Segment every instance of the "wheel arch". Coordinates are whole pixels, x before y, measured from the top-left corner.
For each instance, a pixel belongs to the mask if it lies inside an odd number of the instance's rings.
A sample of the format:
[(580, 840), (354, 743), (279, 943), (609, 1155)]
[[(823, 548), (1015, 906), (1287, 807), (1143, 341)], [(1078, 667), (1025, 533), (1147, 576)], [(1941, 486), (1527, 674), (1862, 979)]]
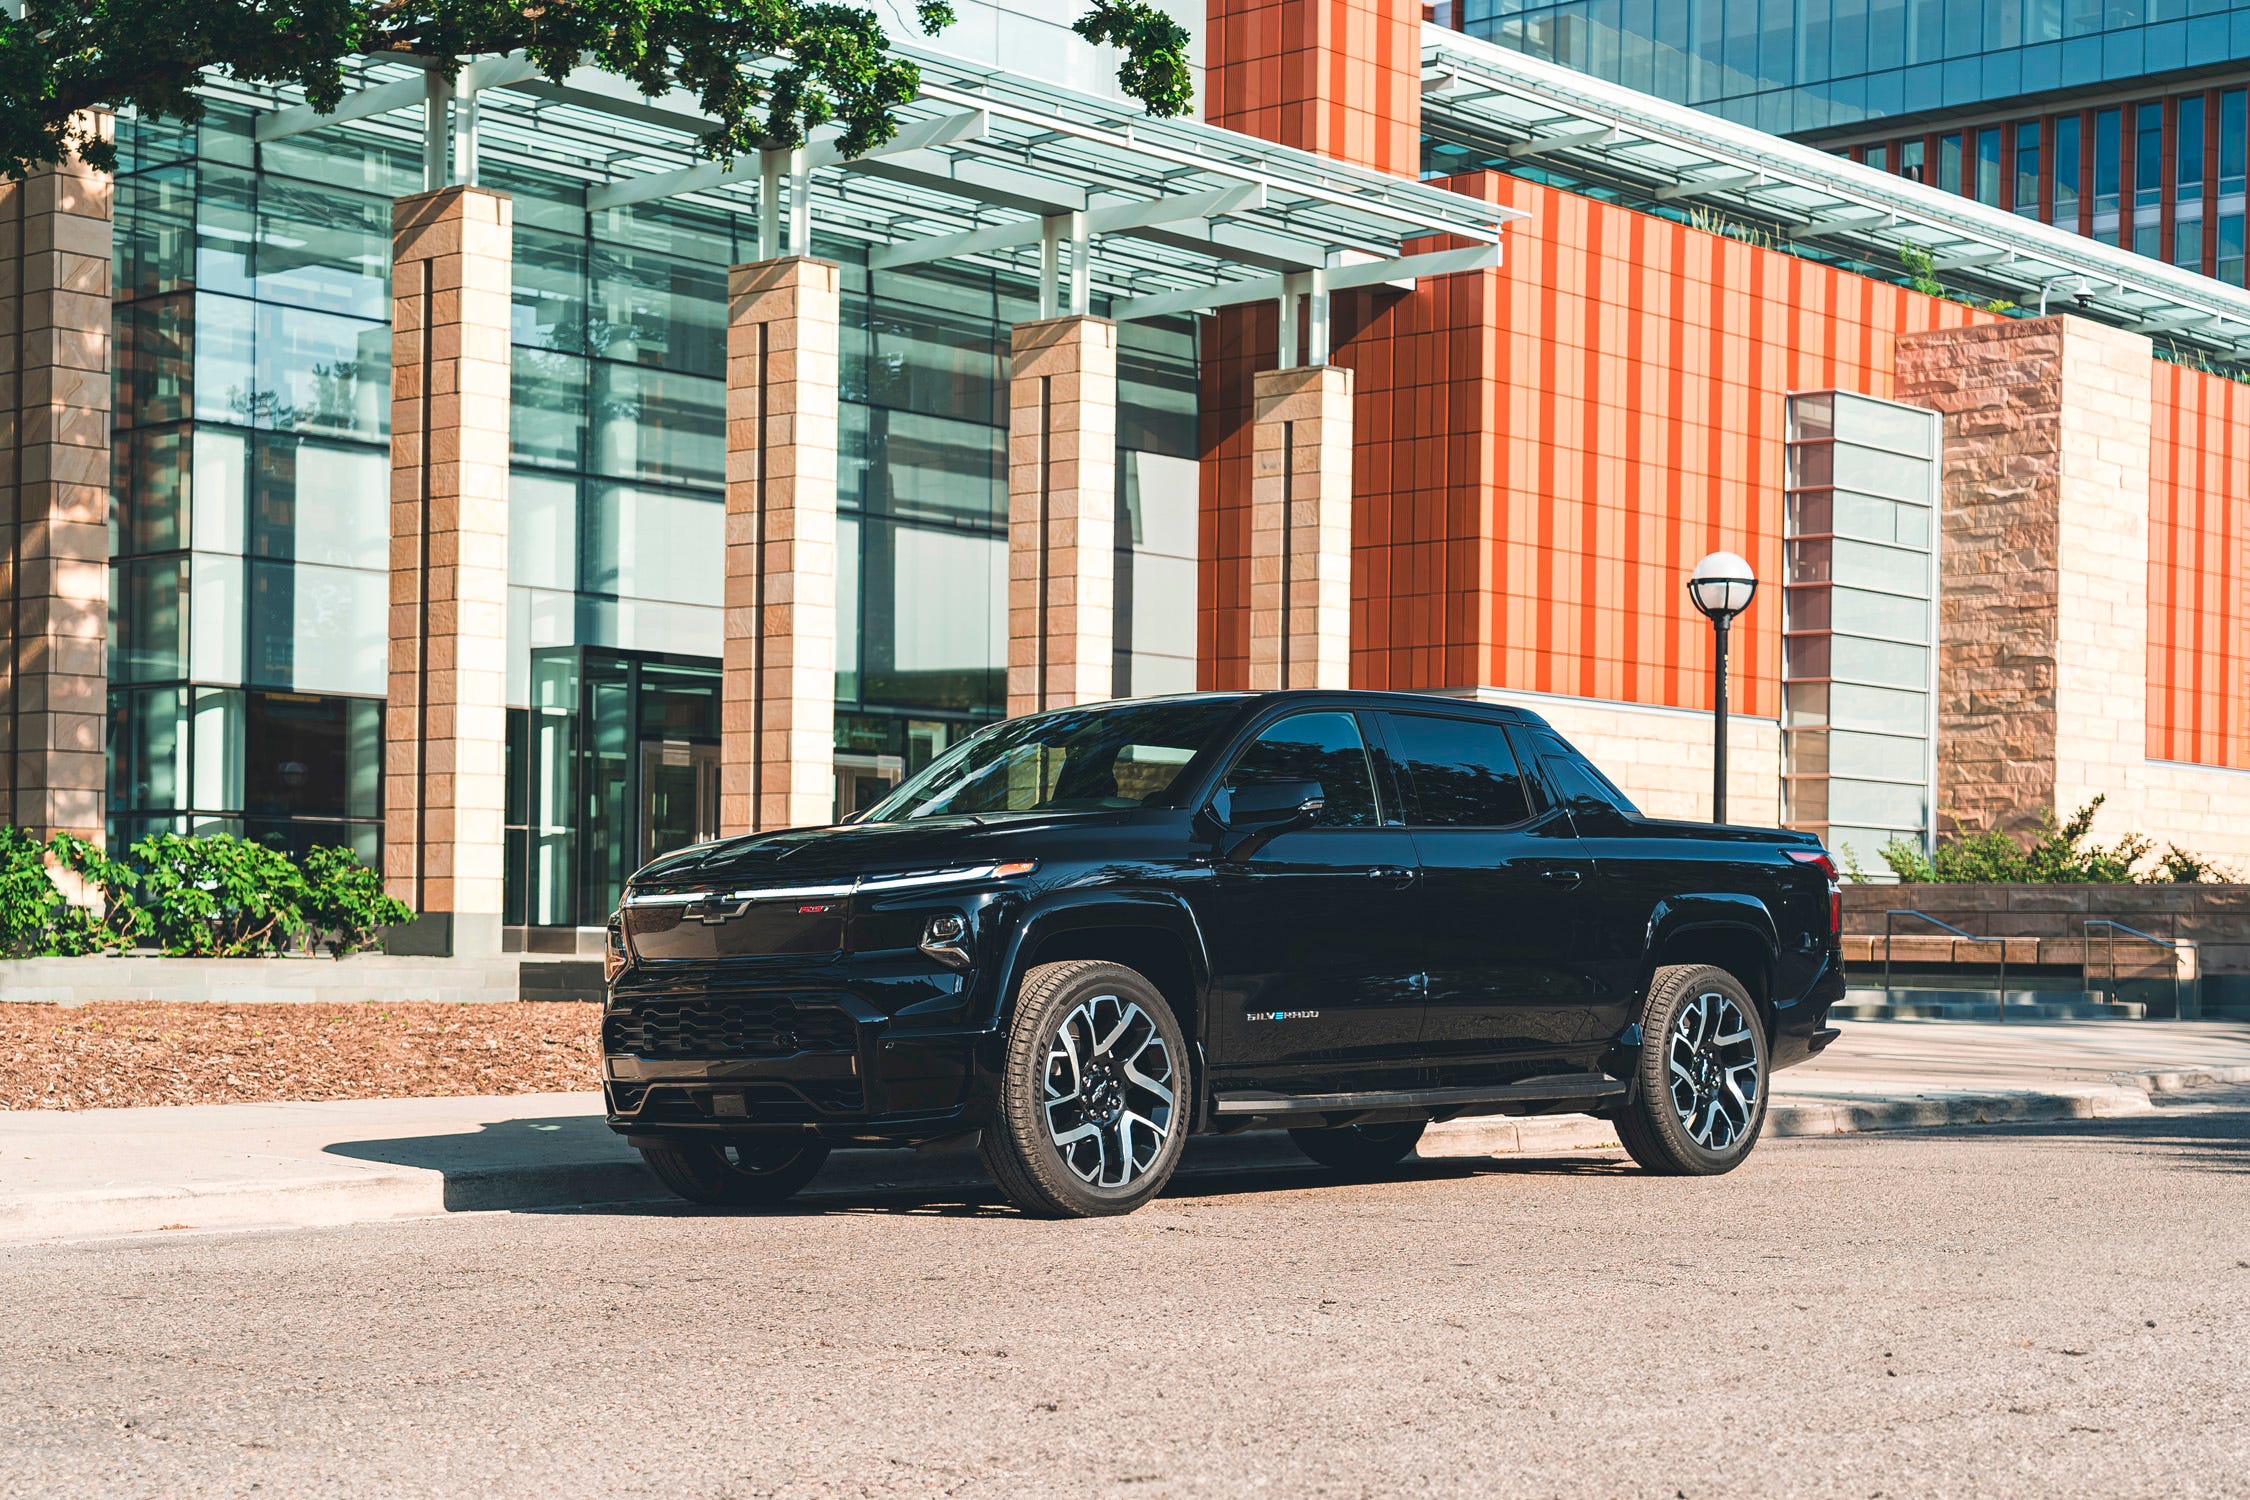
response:
[(1191, 1047), (1201, 1051), (1210, 973), (1208, 954), (1199, 926), (1185, 902), (1166, 893), (1103, 891), (1063, 895), (1034, 909), (1018, 924), (1007, 954), (997, 995), (996, 1022), (1003, 1022), (1014, 1007), (1025, 975), (1038, 965), (1069, 960), (1095, 960), (1122, 964), (1147, 978), (1170, 1004)]
[(1658, 968), (1683, 964), (1709, 964), (1730, 973), (1748, 990), (1768, 1033), (1772, 1034), (1775, 975), (1780, 954), (1778, 932), (1769, 909), (1755, 898), (1737, 893), (1699, 893), (1661, 901), (1650, 917), (1638, 992), (1645, 996)]

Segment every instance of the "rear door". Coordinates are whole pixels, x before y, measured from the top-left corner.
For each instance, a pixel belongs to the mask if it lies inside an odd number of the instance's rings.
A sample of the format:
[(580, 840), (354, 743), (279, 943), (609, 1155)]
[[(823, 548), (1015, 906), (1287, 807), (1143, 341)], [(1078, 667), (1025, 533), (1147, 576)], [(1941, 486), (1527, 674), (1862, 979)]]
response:
[(1268, 725), (1240, 752), (1221, 783), (1231, 789), (1263, 780), (1318, 780), (1327, 804), (1317, 824), (1269, 835), (1228, 834), (1220, 842), (1206, 927), (1219, 998), (1213, 1021), (1216, 1067), (1230, 1086), (1306, 1093), (1409, 1086), (1421, 1027), (1412, 840), (1402, 827), (1388, 826), (1377, 793), (1361, 715), (1337, 708), (1295, 712)]
[(1381, 725), (1421, 870), (1413, 917), (1426, 978), (1423, 1049), (1445, 1086), (1503, 1082), (1555, 1069), (1558, 1061), (1602, 1039), (1586, 1010), (1593, 996), (1599, 914), (1588, 860), (1566, 813), (1537, 800), (1500, 720), (1437, 712), (1387, 712)]

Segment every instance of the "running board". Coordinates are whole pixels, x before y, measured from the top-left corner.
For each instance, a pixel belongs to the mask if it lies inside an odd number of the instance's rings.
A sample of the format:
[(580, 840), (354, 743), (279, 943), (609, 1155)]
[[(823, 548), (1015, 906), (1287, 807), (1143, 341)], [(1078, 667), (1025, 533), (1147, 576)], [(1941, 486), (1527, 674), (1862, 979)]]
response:
[(1221, 1093), (1215, 1097), (1214, 1112), (1222, 1116), (1320, 1114), (1402, 1109), (1426, 1109), (1467, 1113), (1484, 1106), (1499, 1108), (1518, 1103), (1592, 1103), (1625, 1097), (1625, 1083), (1598, 1072), (1537, 1077), (1510, 1084), (1418, 1090), (1299, 1095), (1258, 1092)]

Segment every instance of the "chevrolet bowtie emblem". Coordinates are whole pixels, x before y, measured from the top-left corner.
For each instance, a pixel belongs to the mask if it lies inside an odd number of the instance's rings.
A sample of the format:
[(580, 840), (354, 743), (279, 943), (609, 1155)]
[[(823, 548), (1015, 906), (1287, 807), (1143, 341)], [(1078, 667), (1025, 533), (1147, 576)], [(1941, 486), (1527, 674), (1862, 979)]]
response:
[(707, 900), (689, 908), (686, 915), (695, 920), (708, 925), (717, 925), (733, 919), (745, 913), (751, 904), (749, 900), (744, 899), (731, 902), (716, 900)]

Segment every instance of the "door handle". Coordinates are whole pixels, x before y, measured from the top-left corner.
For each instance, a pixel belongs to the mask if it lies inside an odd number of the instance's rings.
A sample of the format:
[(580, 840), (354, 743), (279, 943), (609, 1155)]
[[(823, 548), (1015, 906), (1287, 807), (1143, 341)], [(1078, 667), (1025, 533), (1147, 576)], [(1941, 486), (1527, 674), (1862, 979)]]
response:
[(1583, 882), (1584, 876), (1580, 870), (1568, 868), (1554, 868), (1542, 871), (1540, 877), (1544, 882), (1563, 890), (1574, 889)]
[(1371, 867), (1365, 872), (1368, 878), (1374, 881), (1402, 888), (1413, 883), (1417, 874), (1412, 868), (1392, 866)]

